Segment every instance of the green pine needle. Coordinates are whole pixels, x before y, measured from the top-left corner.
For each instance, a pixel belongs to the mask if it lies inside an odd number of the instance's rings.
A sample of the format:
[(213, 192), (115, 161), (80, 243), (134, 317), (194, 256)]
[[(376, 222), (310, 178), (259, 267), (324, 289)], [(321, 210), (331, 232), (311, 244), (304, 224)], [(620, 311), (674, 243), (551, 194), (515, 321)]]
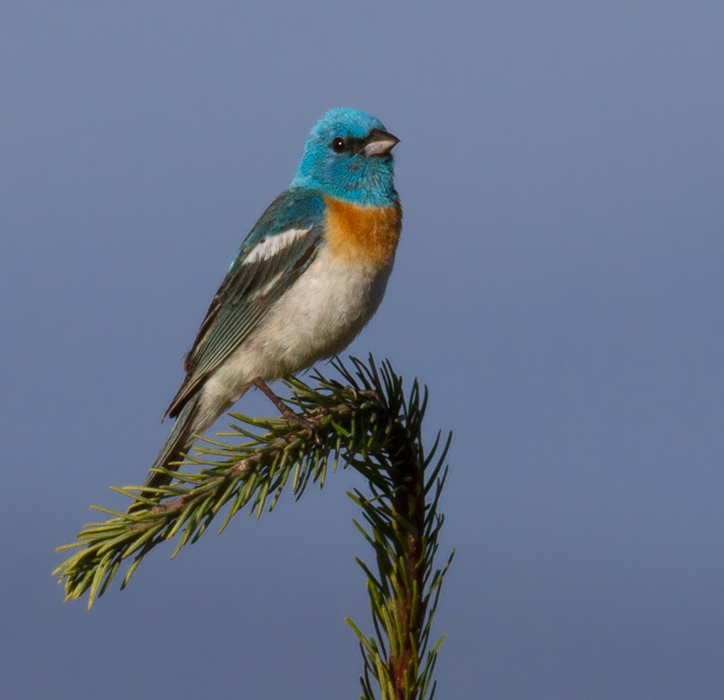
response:
[(362, 522), (353, 521), (374, 554), (375, 568), (357, 558), (366, 578), (374, 633), (366, 636), (352, 620), (346, 619), (358, 639), (363, 659), (362, 700), (432, 700), (436, 687), (433, 674), (443, 636), (430, 648), (431, 629), (444, 577), (452, 562), (454, 551), (440, 569), (433, 563), (444, 518), (437, 509), (447, 474), (446, 460), (452, 436), (443, 441), (439, 432), (428, 450), (423, 446), (422, 427), (429, 392), (415, 380), (408, 394), (388, 360), (378, 366), (371, 356), (366, 363), (351, 357), (351, 368), (336, 358), (332, 363), (342, 380), (330, 379), (315, 371), (312, 376), (315, 386), (293, 377), (285, 382), (292, 395), (285, 402), (303, 418), (306, 425), (284, 418), (253, 418), (232, 412), (230, 430), (216, 437), (246, 439), (240, 444), (202, 438), (197, 445), (197, 453), (183, 462), (197, 471), (172, 472), (173, 483), (153, 489), (138, 486), (110, 487), (134, 503), (132, 514), (100, 506), (91, 507), (112, 517), (105, 521), (86, 524), (73, 542), (57, 549), (74, 551), (53, 573), (65, 587), (66, 600), (77, 599), (87, 592), (89, 609), (105, 592), (123, 564), (125, 570), (120, 589), (125, 588), (146, 555), (163, 541), (179, 537), (172, 558), (186, 545), (197, 541), (223, 509), (227, 508), (218, 532), (223, 532), (233, 516), (245, 508), (256, 517), (274, 509), (285, 489), (299, 500), (311, 482), (322, 488), (330, 471), (334, 473), (339, 462), (355, 469), (368, 481), (369, 496), (356, 489), (348, 495), (362, 511)]

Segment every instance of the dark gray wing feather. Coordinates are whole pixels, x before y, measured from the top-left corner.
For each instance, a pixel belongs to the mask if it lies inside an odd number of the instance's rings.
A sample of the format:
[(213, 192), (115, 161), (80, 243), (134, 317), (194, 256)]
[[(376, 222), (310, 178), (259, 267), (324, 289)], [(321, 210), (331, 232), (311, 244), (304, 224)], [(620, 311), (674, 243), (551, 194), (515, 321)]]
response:
[[(258, 326), (273, 305), (291, 286), (307, 268), (316, 255), (321, 241), (324, 205), (320, 197), (310, 190), (287, 190), (267, 210), (244, 242), (221, 286), (212, 301), (191, 350), (184, 360), (185, 379), (167, 412), (168, 416), (175, 417), (189, 398), (198, 390), (208, 375), (223, 363)], [(300, 232), (267, 257), (255, 259), (253, 253), (257, 245), (293, 229)]]

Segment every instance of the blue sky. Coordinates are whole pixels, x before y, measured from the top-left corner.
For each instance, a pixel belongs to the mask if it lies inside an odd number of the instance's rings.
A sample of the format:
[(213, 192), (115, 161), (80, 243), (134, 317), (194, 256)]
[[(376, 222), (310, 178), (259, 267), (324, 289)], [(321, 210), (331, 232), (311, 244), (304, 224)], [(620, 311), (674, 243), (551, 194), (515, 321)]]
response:
[[(82, 603), (65, 604), (49, 572), (61, 561), (52, 548), (73, 538), (94, 503), (119, 504), (106, 485), (140, 482), (168, 430), (158, 422), (182, 377), (181, 360), (239, 243), (266, 206), (292, 178), (309, 128), (331, 106), (348, 105), (374, 112), (399, 138), (397, 180), (405, 211), (403, 239), (385, 303), (350, 352), (388, 357), (406, 378), (417, 376), (431, 388), (428, 430), (454, 429), (443, 547), (459, 550), (440, 605), (437, 630), (448, 634), (437, 666), (441, 697), (518, 699), (719, 698), (724, 680), (724, 371), (724, 205), (724, 6), (719, 2), (312, 2), (6, 2), (0, 8), (0, 419), (5, 477), (0, 496), (0, 697), (14, 699), (172, 697), (357, 698), (358, 649), (343, 616), (367, 623), (363, 576), (352, 559), (367, 550), (350, 523), (357, 511), (343, 494), (359, 480), (345, 472), (258, 522), (239, 515), (220, 539), (210, 534), (171, 563), (164, 548), (147, 559), (126, 591), (111, 590), (89, 614)], [(269, 413), (267, 402), (251, 394), (237, 408), (251, 414)]]

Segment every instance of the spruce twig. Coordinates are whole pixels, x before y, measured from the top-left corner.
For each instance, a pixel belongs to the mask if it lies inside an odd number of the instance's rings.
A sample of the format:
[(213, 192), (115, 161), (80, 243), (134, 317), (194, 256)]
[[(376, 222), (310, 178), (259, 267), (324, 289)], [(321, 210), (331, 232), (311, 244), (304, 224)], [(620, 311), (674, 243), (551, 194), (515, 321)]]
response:
[(435, 693), (434, 668), (441, 639), (430, 646), (431, 628), (443, 580), (454, 554), (438, 569), (434, 563), (443, 516), (437, 510), (447, 473), (446, 459), (451, 435), (442, 443), (439, 433), (430, 450), (424, 450), (422, 428), (428, 393), (415, 381), (408, 395), (388, 361), (378, 367), (371, 356), (367, 363), (351, 358), (352, 370), (337, 359), (333, 363), (344, 383), (314, 373), (315, 388), (295, 377), (285, 381), (291, 392), (283, 418), (252, 418), (233, 413), (232, 431), (219, 437), (243, 437), (241, 445), (205, 439), (187, 464), (196, 467), (197, 472), (174, 472), (171, 484), (152, 489), (139, 486), (110, 487), (135, 503), (131, 514), (93, 505), (94, 509), (113, 517), (85, 525), (74, 542), (58, 550), (77, 550), (53, 572), (65, 586), (66, 599), (78, 599), (88, 591), (88, 608), (104, 593), (126, 560), (131, 560), (120, 586), (125, 588), (145, 556), (160, 543), (178, 536), (174, 558), (183, 546), (197, 541), (224, 507), (228, 507), (218, 533), (222, 532), (236, 513), (245, 508), (258, 517), (267, 509), (272, 511), (287, 486), (298, 500), (311, 482), (322, 488), (329, 471), (335, 471), (339, 461), (357, 470), (368, 482), (369, 494), (356, 489), (347, 495), (361, 508), (362, 522), (353, 521), (374, 551), (375, 568), (357, 559), (366, 576), (374, 633), (366, 636), (353, 621), (348, 620), (359, 641), (364, 664), (361, 679), (362, 699), (399, 700), (430, 700)]

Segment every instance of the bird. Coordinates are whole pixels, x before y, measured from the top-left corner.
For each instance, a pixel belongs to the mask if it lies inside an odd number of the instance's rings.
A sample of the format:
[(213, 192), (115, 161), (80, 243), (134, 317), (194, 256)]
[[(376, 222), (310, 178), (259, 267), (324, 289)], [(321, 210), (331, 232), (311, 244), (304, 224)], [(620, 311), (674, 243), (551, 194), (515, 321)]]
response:
[(392, 151), (399, 141), (377, 118), (361, 110), (343, 107), (329, 110), (312, 128), (292, 182), (268, 207), (244, 239), (208, 309), (193, 344), (183, 361), (184, 380), (164, 416), (176, 419), (143, 484), (152, 488), (168, 484), (195, 440), (254, 385), (273, 397), (265, 382), (292, 375), (343, 351), (368, 323), (382, 301), (394, 262), (402, 225), (402, 209), (394, 181), (394, 159)]

